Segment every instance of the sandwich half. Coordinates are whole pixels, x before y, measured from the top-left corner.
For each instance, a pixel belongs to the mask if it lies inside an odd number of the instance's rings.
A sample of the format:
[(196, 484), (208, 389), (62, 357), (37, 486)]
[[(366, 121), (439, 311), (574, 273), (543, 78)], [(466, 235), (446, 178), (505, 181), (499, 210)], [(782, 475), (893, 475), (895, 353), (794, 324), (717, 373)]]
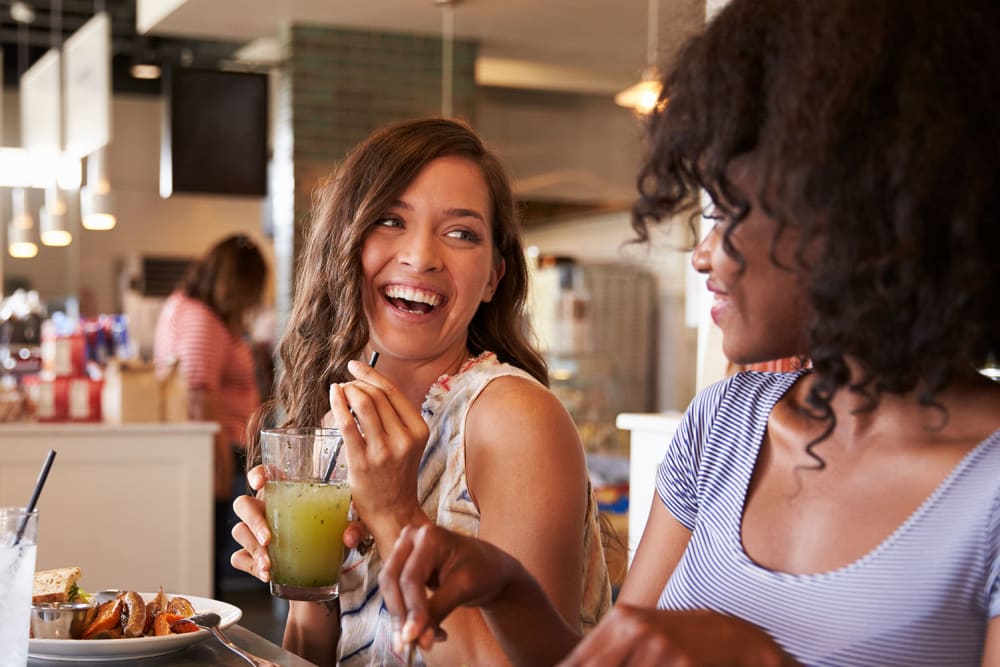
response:
[(32, 604), (73, 602), (79, 593), (77, 583), (82, 575), (80, 567), (68, 567), (39, 571), (34, 574)]

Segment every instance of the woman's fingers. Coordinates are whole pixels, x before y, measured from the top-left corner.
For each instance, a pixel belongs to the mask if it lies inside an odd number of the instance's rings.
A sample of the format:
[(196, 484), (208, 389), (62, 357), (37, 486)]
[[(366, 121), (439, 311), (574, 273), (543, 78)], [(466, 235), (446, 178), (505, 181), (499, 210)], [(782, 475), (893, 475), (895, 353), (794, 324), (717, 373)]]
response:
[(383, 375), (373, 368), (357, 361), (351, 361), (348, 365), (348, 371), (360, 381), (359, 386), (369, 385), (380, 391), (396, 416), (408, 432), (417, 433), (427, 427), (419, 410), (415, 410), (407, 397), (392, 383)]
[(268, 476), (267, 469), (262, 465), (258, 465), (247, 472), (247, 477), (250, 487), (255, 491), (262, 489), (268, 480)]
[(271, 533), (265, 517), (263, 500), (249, 495), (240, 495), (233, 503), (233, 510), (251, 532), (258, 543), (265, 546), (271, 541)]
[(264, 581), (269, 581), (270, 560), (266, 547), (258, 542), (253, 533), (246, 523), (240, 522), (232, 530), (232, 536), (243, 548), (235, 552), (231, 557), (231, 564), (236, 568), (249, 573)]
[(348, 523), (343, 536), (345, 548), (350, 549), (357, 548), (369, 535), (369, 531), (363, 522), (357, 521), (353, 521)]
[(231, 564), (236, 568), (249, 573), (264, 581), (269, 581), (270, 562), (266, 547), (272, 537), (264, 513), (264, 504), (262, 500), (248, 495), (241, 495), (233, 503), (234, 511), (241, 520), (231, 531), (232, 536), (243, 548), (231, 555)]
[[(400, 647), (423, 640), (428, 643), (422, 645), (426, 650), (433, 641), (434, 634), (429, 619), (426, 586), (435, 567), (432, 554), (423, 553), (415, 554), (415, 538), (419, 530), (409, 526), (404, 528), (391, 553), (385, 562), (379, 576), (379, 582), (386, 606), (394, 620), (398, 635), (394, 639)], [(423, 639), (430, 629), (430, 640)]]

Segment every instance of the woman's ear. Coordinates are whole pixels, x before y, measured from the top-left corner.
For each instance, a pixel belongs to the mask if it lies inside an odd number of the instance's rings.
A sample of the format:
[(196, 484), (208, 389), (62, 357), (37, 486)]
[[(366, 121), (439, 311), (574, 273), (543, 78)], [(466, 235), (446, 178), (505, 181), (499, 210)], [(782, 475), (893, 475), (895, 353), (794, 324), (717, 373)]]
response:
[(490, 278), (484, 290), (482, 301), (484, 303), (491, 302), (501, 279), (505, 272), (505, 262), (502, 258), (495, 263), (492, 269)]

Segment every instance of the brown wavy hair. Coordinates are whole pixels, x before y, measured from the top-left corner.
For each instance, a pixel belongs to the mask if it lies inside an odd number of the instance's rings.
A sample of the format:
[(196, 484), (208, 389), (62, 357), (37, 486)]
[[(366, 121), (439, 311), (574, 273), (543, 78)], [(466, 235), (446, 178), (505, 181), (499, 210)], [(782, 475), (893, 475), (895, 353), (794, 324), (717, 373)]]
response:
[[(800, 231), (799, 263), (807, 275), (808, 312), (802, 314), (803, 337), (815, 376), (808, 402), (818, 417), (836, 425), (829, 402), (843, 387), (863, 395), (872, 409), (884, 394), (918, 391), (923, 405), (935, 405), (934, 397), (957, 377), (981, 366), (1000, 341), (1000, 212), (1000, 106), (995, 79), (1000, 67), (1000, 50), (995, 46), (1000, 7), (996, 0), (965, 0), (958, 6), (933, 0), (732, 0), (703, 33), (687, 44), (664, 83), (663, 106), (649, 119), (647, 156), (639, 175), (640, 198), (634, 207), (633, 226), (642, 241), (648, 238), (648, 225), (674, 215), (696, 215), (702, 190), (732, 223), (723, 236), (724, 249), (736, 256), (729, 237), (749, 211), (751, 195), (782, 228)], [(752, 193), (742, 192), (726, 177), (731, 163), (740, 156), (751, 156), (757, 179)], [(803, 247), (824, 247), (821, 258), (804, 260)], [(847, 359), (860, 361), (862, 377), (851, 377)]]
[(481, 303), (469, 326), (467, 346), (473, 356), (489, 349), (502, 361), (517, 366), (547, 385), (548, 376), (546, 363), (530, 343), (526, 309), (528, 271), (521, 240), (520, 224), (509, 179), (499, 161), (470, 127), (453, 119), (433, 118), (400, 122), (379, 130), (353, 149), (343, 164), (318, 192), (303, 251), (297, 262), (297, 283), (289, 321), (278, 347), (283, 371), (275, 392), (283, 414), (279, 420), (287, 426), (317, 426), (329, 408), (328, 385), (352, 379), (345, 368), (350, 360), (360, 358), (370, 334), (362, 303), (363, 272), (361, 262), (362, 245), (373, 227), (427, 164), (439, 157), (455, 156), (470, 160), (480, 168), (490, 193), (494, 262), (505, 262), (505, 272), (490, 303)]
[(237, 332), (242, 328), (244, 315), (261, 302), (268, 274), (268, 267), (258, 246), (246, 235), (236, 234), (225, 238), (214, 245), (204, 256), (189, 267), (180, 283), (180, 290), (187, 296), (202, 302), (217, 315), (231, 331)]

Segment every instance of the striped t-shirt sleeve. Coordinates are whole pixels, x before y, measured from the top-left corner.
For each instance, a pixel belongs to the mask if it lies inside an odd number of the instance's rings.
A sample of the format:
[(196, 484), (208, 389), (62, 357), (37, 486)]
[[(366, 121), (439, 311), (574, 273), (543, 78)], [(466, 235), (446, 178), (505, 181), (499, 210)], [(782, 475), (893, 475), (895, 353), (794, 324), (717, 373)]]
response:
[(682, 417), (665, 456), (658, 469), (656, 487), (660, 500), (680, 523), (690, 530), (694, 530), (698, 512), (698, 475), (705, 442), (708, 437), (714, 417), (733, 379), (727, 378), (706, 388), (696, 396)]
[(994, 498), (988, 540), (987, 564), (989, 568), (988, 591), (989, 618), (993, 619), (1000, 616), (1000, 495)]

